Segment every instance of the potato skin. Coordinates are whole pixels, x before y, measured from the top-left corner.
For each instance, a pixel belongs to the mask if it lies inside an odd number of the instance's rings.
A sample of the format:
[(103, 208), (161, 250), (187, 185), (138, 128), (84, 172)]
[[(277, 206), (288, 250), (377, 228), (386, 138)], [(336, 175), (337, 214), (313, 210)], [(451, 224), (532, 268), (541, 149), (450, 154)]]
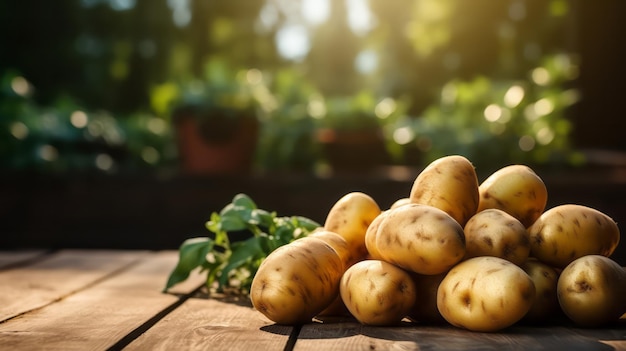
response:
[(321, 228), (320, 230), (317, 230), (308, 235), (308, 237), (318, 238), (324, 241), (332, 247), (336, 252), (342, 260), (344, 266), (344, 270), (351, 266), (352, 264), (356, 263), (359, 259), (351, 249), (346, 241), (343, 237), (336, 233)]
[(363, 324), (380, 326), (397, 324), (407, 315), (415, 302), (415, 286), (408, 272), (390, 263), (379, 260), (365, 260), (355, 264), (346, 271), (341, 280), (340, 291), (343, 302), (354, 317)]
[(497, 170), (481, 183), (479, 187), (479, 203), (477, 212), (490, 208), (496, 208), (504, 211), (508, 213), (519, 220), (525, 227), (529, 227), (544, 212), (547, 202), (547, 189), (543, 181), (530, 167), (523, 165), (510, 165)]
[(473, 331), (488, 332), (494, 332), (508, 327), (519, 321), (529, 310), (535, 298), (535, 287), (533, 281), (521, 268), (506, 260), (495, 257), (483, 256), (469, 259), (460, 263), (450, 270), (440, 284), (437, 293), (437, 306), (443, 317), (452, 325)]
[(254, 277), (251, 287), (250, 296), (253, 307), (262, 313), (268, 318), (278, 324), (290, 325), (306, 323), (310, 322), (312, 318), (331, 304), (338, 294), (341, 277), (344, 272), (344, 264), (335, 250), (327, 243), (320, 239), (312, 237), (305, 237), (296, 240), (275, 250), (263, 261)]
[(411, 203), (411, 201), (409, 197), (405, 197), (403, 198), (397, 199), (396, 201), (391, 204), (390, 209), (392, 209)]
[(586, 206), (573, 204), (566, 204), (554, 207), (544, 212), (538, 220), (528, 229), (531, 242), (531, 255), (541, 261), (558, 268), (564, 268), (575, 259), (586, 255), (597, 254), (609, 257), (614, 252), (620, 240), (620, 232), (616, 223), (607, 215), (595, 209)]
[(462, 259), (465, 254), (465, 240), (463, 229), (456, 220), (442, 210), (431, 206), (418, 204), (408, 204), (389, 211), (380, 224), (376, 236), (376, 246), (383, 259), (400, 267), (419, 274), (439, 274), (448, 270)]
[(557, 296), (557, 283), (559, 278), (559, 274), (556, 269), (540, 261), (531, 258), (522, 264), (521, 268), (530, 276), (534, 283), (536, 291), (535, 301), (528, 312), (523, 318), (524, 322), (535, 324), (544, 324), (555, 319), (555, 317), (560, 316), (560, 307)]
[(476, 213), (479, 200), (478, 181), (474, 166), (467, 158), (459, 155), (452, 155), (440, 158), (430, 163), (416, 178), (412, 186), (409, 198), (412, 203), (422, 204), (432, 206), (440, 209), (447, 213), (463, 227), (468, 219)]
[(368, 258), (373, 259), (383, 259), (376, 245), (376, 238), (377, 234), (380, 224), (387, 214), (389, 210), (385, 211), (381, 212), (381, 214), (374, 219), (368, 227), (365, 236), (365, 242), (366, 248), (368, 252)]
[(370, 224), (381, 212), (380, 207), (372, 197), (362, 192), (350, 192), (341, 197), (331, 208), (328, 213), (323, 227), (327, 230), (337, 233), (346, 240), (356, 256), (362, 258), (366, 257), (367, 253), (367, 249), (365, 245), (365, 234)]
[(626, 271), (617, 263), (611, 259), (601, 255), (587, 255), (574, 260), (562, 271), (558, 280), (557, 293), (559, 303), (566, 316), (576, 324), (583, 327), (598, 327), (617, 321), (626, 311)]
[(464, 228), (466, 243), (466, 259), (479, 256), (491, 256), (503, 258), (519, 266), (528, 259), (530, 251), (530, 244), (529, 235), (525, 227), (518, 219), (499, 209), (487, 209), (474, 215), (467, 223)]

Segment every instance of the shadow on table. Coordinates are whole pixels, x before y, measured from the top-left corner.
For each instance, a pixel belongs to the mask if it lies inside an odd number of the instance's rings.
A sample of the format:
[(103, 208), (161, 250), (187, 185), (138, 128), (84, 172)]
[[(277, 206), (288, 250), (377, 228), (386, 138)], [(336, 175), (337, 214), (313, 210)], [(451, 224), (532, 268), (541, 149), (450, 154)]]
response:
[[(389, 327), (365, 326), (350, 318), (344, 318), (330, 322), (318, 322), (302, 325), (298, 334), (298, 340), (331, 339), (344, 339), (361, 336), (384, 341), (407, 343), (414, 343), (417, 349), (432, 350), (443, 349), (484, 350), (518, 350), (522, 349), (543, 350), (616, 350), (610, 345), (612, 341), (626, 341), (626, 323), (622, 321), (615, 325), (600, 329), (591, 329), (573, 328), (569, 326), (555, 325), (534, 327), (528, 326), (515, 326), (496, 333), (485, 333), (468, 331), (448, 325), (426, 325), (404, 321), (397, 326)], [(261, 326), (261, 330), (273, 334), (288, 335), (283, 327), (276, 324)]]

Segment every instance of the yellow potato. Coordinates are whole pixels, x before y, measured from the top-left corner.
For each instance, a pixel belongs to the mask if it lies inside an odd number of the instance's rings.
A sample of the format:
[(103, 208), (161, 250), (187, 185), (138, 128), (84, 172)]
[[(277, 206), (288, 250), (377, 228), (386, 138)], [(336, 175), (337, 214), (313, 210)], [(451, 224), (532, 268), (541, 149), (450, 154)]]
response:
[(530, 168), (524, 165), (511, 165), (502, 168), (493, 173), (484, 181), (480, 185), (479, 189), (480, 199), (477, 212), (490, 208), (496, 208), (504, 211), (508, 213), (519, 220), (525, 227), (529, 227), (543, 212), (547, 203), (547, 189), (542, 179)]
[(441, 324), (446, 322), (437, 307), (437, 294), (438, 288), (441, 282), (445, 277), (447, 272), (435, 275), (431, 275), (411, 274), (415, 285), (417, 298), (416, 302), (408, 315), (411, 320), (416, 322), (428, 324)]
[(465, 240), (463, 230), (459, 223), (444, 211), (428, 205), (408, 204), (389, 211), (381, 222), (376, 233), (376, 246), (383, 259), (405, 269), (421, 274), (439, 274), (448, 270), (462, 259), (465, 253)]
[(365, 245), (365, 234), (370, 224), (381, 212), (380, 207), (372, 197), (362, 192), (351, 192), (340, 198), (332, 207), (327, 215), (324, 225), (325, 229), (336, 233), (343, 237), (348, 243), (356, 257), (364, 258), (367, 254), (367, 249)]
[(406, 204), (411, 203), (411, 202), (410, 198), (406, 197), (405, 198), (401, 198), (395, 201), (390, 207), (390, 209), (395, 209), (393, 208), (399, 207)]
[(312, 237), (304, 237), (274, 250), (261, 264), (253, 279), (250, 291), (250, 296), (253, 307), (278, 324), (289, 325), (307, 323), (315, 316), (330, 305), (337, 296), (341, 277), (345, 271), (343, 262), (337, 253), (331, 246), (321, 239)]
[(521, 267), (533, 280), (536, 290), (535, 300), (528, 313), (524, 316), (523, 321), (531, 323), (546, 323), (555, 319), (555, 317), (560, 316), (560, 308), (557, 297), (557, 285), (559, 274), (556, 269), (542, 262), (535, 259), (528, 259)]
[(350, 312), (359, 322), (369, 325), (391, 325), (399, 323), (409, 312), (415, 302), (415, 286), (408, 272), (387, 262), (378, 260), (364, 260), (354, 265), (347, 270), (341, 279), (340, 292), (343, 301)]
[(531, 242), (531, 255), (543, 262), (558, 268), (563, 268), (577, 258), (587, 255), (596, 254), (608, 257), (615, 251), (620, 239), (620, 232), (616, 223), (607, 215), (593, 208), (574, 204), (567, 204), (554, 207), (544, 212), (538, 220), (528, 229)]
[(344, 264), (344, 269), (346, 269), (359, 260), (349, 246), (347, 242), (343, 237), (336, 233), (326, 230), (322, 228), (322, 229), (314, 231), (307, 236), (320, 239), (327, 243), (335, 250), (342, 260)]
[(535, 287), (533, 281), (521, 268), (506, 260), (496, 257), (484, 256), (469, 259), (460, 263), (450, 270), (439, 286), (437, 296), (437, 306), (443, 317), (452, 325), (473, 331), (492, 332), (506, 328), (518, 322), (529, 310), (535, 298)]
[(572, 262), (562, 271), (558, 280), (557, 291), (558, 300), (563, 311), (573, 322), (580, 326), (589, 327), (597, 327), (616, 322), (626, 311), (626, 272), (618, 263), (602, 255), (588, 255), (579, 258)]
[(529, 234), (523, 224), (514, 217), (503, 211), (498, 209), (488, 209), (479, 212), (470, 219), (465, 226), (464, 230), (466, 241), (466, 252), (465, 259), (480, 256), (491, 256), (503, 258), (517, 265), (524, 263), (528, 258), (530, 250)]
[(382, 259), (382, 257), (376, 246), (376, 237), (379, 226), (382, 221), (388, 212), (388, 211), (384, 211), (372, 221), (367, 230), (365, 236), (365, 243), (368, 253), (368, 257), (372, 259)]
[(453, 155), (440, 158), (432, 162), (418, 175), (413, 184), (410, 193), (410, 202), (432, 206), (440, 209), (447, 213), (463, 227), (468, 219), (476, 213), (479, 201), (478, 182), (474, 167), (469, 160), (462, 156)]

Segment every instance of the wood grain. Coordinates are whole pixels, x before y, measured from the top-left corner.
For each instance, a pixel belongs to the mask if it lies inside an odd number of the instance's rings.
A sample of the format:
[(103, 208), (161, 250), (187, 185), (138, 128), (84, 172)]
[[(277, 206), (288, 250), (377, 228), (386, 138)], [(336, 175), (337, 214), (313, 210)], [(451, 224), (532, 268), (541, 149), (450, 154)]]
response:
[(202, 297), (187, 300), (184, 304), (130, 344), (125, 350), (209, 350), (213, 351), (228, 350), (283, 350), (293, 330), (292, 327), (275, 325), (260, 313), (253, 309), (248, 301), (237, 301)]
[(30, 265), (4, 271), (0, 271), (0, 322), (16, 316), (22, 313), (36, 309), (63, 298), (74, 292), (78, 291), (117, 271), (126, 267), (141, 258), (144, 253), (127, 251), (106, 251), (68, 250), (59, 252), (46, 259), (34, 263)]
[(600, 330), (588, 330), (558, 326), (538, 327), (517, 326), (498, 333), (482, 333), (472, 332), (449, 326), (428, 326), (409, 323), (394, 327), (383, 327), (365, 326), (355, 322), (349, 323), (310, 324), (303, 326), (293, 350), (299, 351), (336, 349), (341, 350), (459, 350), (522, 350), (526, 349), (541, 350), (626, 350), (626, 324), (622, 323), (614, 327)]
[[(149, 319), (178, 300), (178, 295), (161, 293), (169, 273), (176, 264), (177, 256), (174, 252), (128, 255), (124, 253), (107, 253), (108, 259), (97, 260), (100, 265), (112, 262), (126, 262), (142, 258), (135, 264), (88, 287), (42, 308), (29, 312), (0, 324), (0, 344), (12, 350), (29, 350), (40, 349), (44, 344), (46, 349), (71, 350), (105, 350)], [(190, 291), (203, 284), (204, 278), (195, 274), (186, 282), (176, 287), (179, 292)], [(77, 261), (75, 255), (61, 255), (71, 256), (78, 266), (85, 267), (84, 257)], [(58, 271), (62, 272), (66, 269), (49, 271), (53, 275)]]

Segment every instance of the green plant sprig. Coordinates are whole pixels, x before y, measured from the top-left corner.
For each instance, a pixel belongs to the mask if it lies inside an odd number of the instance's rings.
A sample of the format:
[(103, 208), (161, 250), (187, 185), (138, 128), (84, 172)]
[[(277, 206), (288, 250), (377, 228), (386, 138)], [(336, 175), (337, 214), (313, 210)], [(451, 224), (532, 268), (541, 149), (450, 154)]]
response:
[[(248, 294), (255, 274), (262, 261), (273, 251), (279, 247), (287, 244), (300, 237), (306, 236), (321, 225), (312, 220), (301, 216), (282, 217), (273, 212), (260, 209), (250, 197), (244, 194), (237, 194), (230, 204), (226, 205), (219, 213), (213, 212), (206, 224), (206, 228), (212, 233), (214, 237), (198, 237), (185, 240), (179, 248), (179, 259), (176, 266), (169, 276), (164, 291), (187, 279), (192, 271), (199, 269), (207, 274), (206, 284), (210, 291), (216, 281), (217, 291), (222, 292), (226, 289), (232, 289), (235, 293)], [(245, 231), (250, 232), (250, 237), (241, 241), (232, 241), (228, 234)]]

